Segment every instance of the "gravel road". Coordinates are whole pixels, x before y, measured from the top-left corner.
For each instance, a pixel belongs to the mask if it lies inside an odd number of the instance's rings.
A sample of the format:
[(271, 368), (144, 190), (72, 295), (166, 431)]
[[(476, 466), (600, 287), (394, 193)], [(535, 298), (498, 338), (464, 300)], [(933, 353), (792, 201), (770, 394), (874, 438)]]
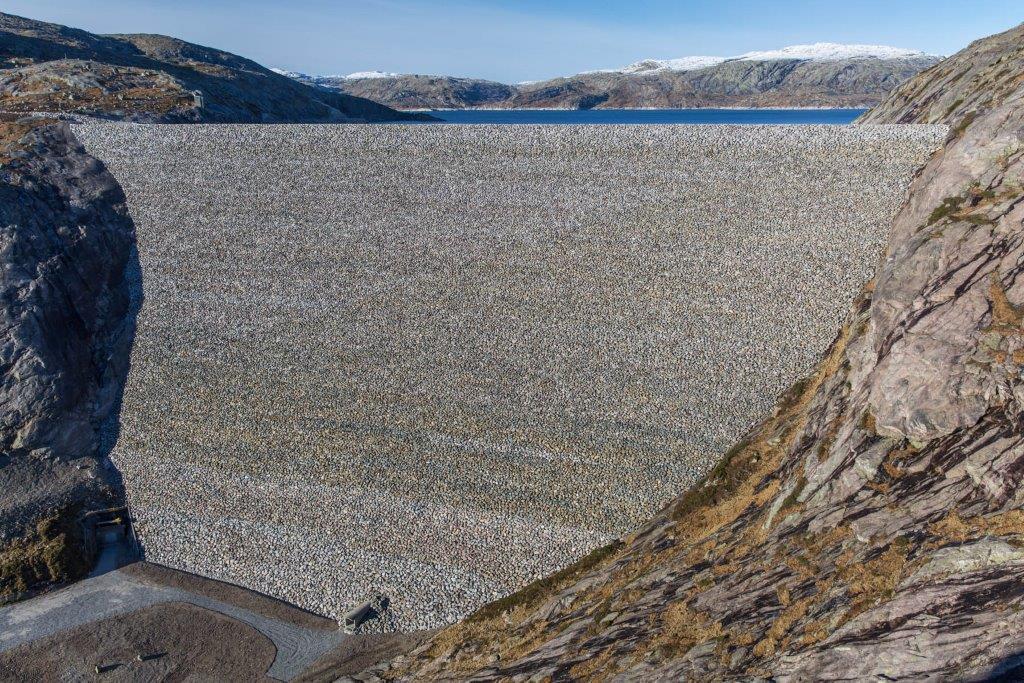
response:
[(168, 603), (185, 603), (208, 609), (248, 624), (268, 637), (278, 649), (273, 664), (267, 674), (279, 680), (290, 680), (349, 637), (339, 630), (330, 631), (302, 627), (196, 593), (142, 581), (120, 570), (84, 580), (58, 591), (0, 608), (0, 652), (113, 616), (127, 614), (156, 605)]
[(74, 128), (90, 152), (104, 160), (125, 188), (136, 225), (144, 295), (114, 460), (121, 470), (148, 559), (248, 586), (334, 617), (378, 591), (392, 599), (392, 628), (429, 628), (451, 621), (622, 534), (695, 481), (812, 362), (831, 340), (852, 298), (871, 276), (889, 225), (912, 175), (945, 135), (944, 127), (710, 126), (106, 126)]

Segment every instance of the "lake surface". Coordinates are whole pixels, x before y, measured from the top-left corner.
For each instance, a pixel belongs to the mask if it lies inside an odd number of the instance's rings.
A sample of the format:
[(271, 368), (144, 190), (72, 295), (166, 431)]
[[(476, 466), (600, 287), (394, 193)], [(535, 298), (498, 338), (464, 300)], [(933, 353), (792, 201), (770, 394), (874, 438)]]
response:
[(433, 110), (430, 114), (448, 123), (469, 124), (826, 124), (841, 125), (850, 123), (866, 110), (860, 109), (796, 109), (792, 110), (744, 109), (681, 109), (635, 110), (603, 109), (599, 110)]

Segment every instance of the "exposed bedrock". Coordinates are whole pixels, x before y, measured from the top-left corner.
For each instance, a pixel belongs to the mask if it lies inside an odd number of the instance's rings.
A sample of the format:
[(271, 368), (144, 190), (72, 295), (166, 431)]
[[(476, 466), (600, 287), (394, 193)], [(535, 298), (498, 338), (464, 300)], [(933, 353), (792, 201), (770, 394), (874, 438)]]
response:
[[(116, 474), (104, 466), (103, 435), (116, 411), (126, 371), (131, 333), (130, 298), (125, 275), (133, 247), (134, 231), (120, 187), (99, 161), (85, 153), (66, 125), (36, 120), (29, 122), (0, 124), (4, 141), (0, 172), (0, 256), (3, 264), (0, 353), (0, 531), (4, 592), (56, 577), (37, 567), (24, 574), (22, 561), (39, 565), (52, 564), (35, 555), (40, 545), (62, 542), (49, 536), (64, 527), (60, 516), (110, 504), (121, 497)], [(43, 518), (52, 520), (35, 530), (35, 525)]]
[(144, 304), (139, 320), (115, 460), (122, 471), (148, 559), (247, 585), (335, 617), (378, 591), (388, 596), (400, 629), (448, 623), (632, 529), (699, 476), (825, 348), (849, 303), (870, 273), (908, 182), (946, 132), (935, 127), (94, 126), (74, 129), (123, 183), (138, 230)]

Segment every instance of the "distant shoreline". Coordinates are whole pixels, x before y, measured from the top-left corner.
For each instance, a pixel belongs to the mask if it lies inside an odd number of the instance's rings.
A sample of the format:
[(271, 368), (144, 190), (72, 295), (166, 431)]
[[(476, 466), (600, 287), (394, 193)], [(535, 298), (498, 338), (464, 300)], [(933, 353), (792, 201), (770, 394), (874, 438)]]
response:
[(807, 111), (866, 111), (872, 107), (827, 107), (794, 106), (790, 107), (690, 107), (680, 108), (658, 107), (625, 107), (584, 109), (545, 107), (512, 108), (502, 107), (464, 107), (442, 108), (420, 108), (398, 109), (403, 112), (428, 112), (469, 111), (523, 112), (538, 111), (574, 112), (653, 111)]

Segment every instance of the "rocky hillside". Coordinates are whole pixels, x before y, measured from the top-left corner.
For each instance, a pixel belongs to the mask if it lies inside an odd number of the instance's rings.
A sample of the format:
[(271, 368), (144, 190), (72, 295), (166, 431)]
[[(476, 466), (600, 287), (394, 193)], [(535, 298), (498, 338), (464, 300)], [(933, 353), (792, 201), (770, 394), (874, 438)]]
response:
[(294, 75), (310, 82), (400, 108), (550, 108), (567, 109), (624, 108), (761, 107), (867, 107), (877, 104), (894, 88), (938, 61), (938, 57), (890, 48), (817, 44), (729, 58), (696, 57), (673, 60), (645, 60), (617, 70), (588, 72), (567, 77), (512, 86), (486, 81), (438, 76), (371, 74), (312, 79), (298, 74)]
[(731, 60), (706, 68), (681, 71), (668, 69), (634, 72), (596, 72), (522, 86), (507, 106), (519, 108), (564, 108), (575, 109), (649, 107), (660, 108), (725, 107), (835, 107), (858, 108), (877, 104), (890, 91), (936, 61), (932, 56), (885, 59), (850, 59), (825, 61), (798, 59)]
[[(895, 223), (875, 280), (867, 283), (816, 371), (782, 397), (773, 413), (730, 450), (700, 486), (682, 495), (636, 532), (452, 626), (406, 657), (375, 669), (382, 677), (409, 680), (709, 680), (726, 678), (796, 680), (1019, 680), (1024, 673), (1024, 446), (1020, 420), (1024, 411), (1024, 62), (1020, 56), (1024, 27), (976, 44), (909, 83), (868, 118), (939, 121), (952, 125), (948, 141), (919, 174)], [(910, 102), (907, 93), (925, 93), (935, 104)]]
[(881, 104), (861, 117), (862, 123), (928, 123), (954, 120), (968, 113), (999, 108), (1024, 84), (1024, 41), (1024, 31), (1018, 28), (973, 43), (953, 59), (939, 63), (903, 85)]
[(89, 116), (147, 121), (270, 122), (388, 121), (424, 117), (420, 115), (402, 114), (375, 102), (325, 89), (307, 86), (275, 73), (251, 61), (231, 54), (159, 35), (96, 35), (70, 28), (0, 13), (0, 112), (72, 113)]
[(0, 525), (0, 597), (53, 581), (72, 578), (89, 567), (75, 519), (80, 512), (113, 505), (121, 495), (115, 472), (105, 466), (104, 450), (109, 447), (109, 421), (116, 412), (127, 367), (132, 328), (130, 287), (126, 275), (132, 262), (134, 230), (120, 186), (98, 161), (84, 152), (66, 125), (35, 119), (0, 124), (0, 257), (3, 267), (0, 350)]
[(515, 96), (517, 89), (512, 86), (488, 80), (442, 76), (412, 75), (398, 75), (355, 77), (312, 77), (296, 74), (300, 79), (304, 79), (318, 86), (336, 90), (386, 104), (397, 109), (452, 109), (500, 106)]

